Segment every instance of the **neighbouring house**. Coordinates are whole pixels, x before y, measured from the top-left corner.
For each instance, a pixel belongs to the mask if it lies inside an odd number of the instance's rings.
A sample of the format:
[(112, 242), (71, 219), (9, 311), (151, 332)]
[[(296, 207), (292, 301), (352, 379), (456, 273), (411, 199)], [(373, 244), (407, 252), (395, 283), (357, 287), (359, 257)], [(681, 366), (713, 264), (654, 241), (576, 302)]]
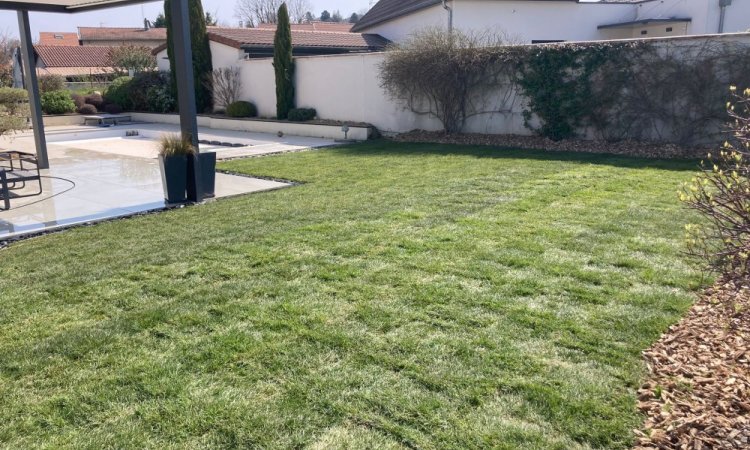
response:
[(419, 29), (427, 27), (451, 27), (468, 32), (484, 32), (489, 30), (506, 34), (509, 39), (521, 43), (537, 43), (697, 35), (747, 31), (750, 27), (750, 0), (602, 0), (598, 1), (566, 0), (381, 0), (352, 28), (353, 32), (378, 34), (394, 42), (402, 41)]
[(80, 45), (78, 34), (74, 32), (40, 32), (40, 37), (37, 45), (46, 46), (76, 46)]
[[(296, 24), (291, 24), (291, 29), (294, 31), (317, 31), (340, 32), (350, 32), (354, 24), (350, 23), (329, 22), (315, 21)], [(276, 30), (277, 24), (273, 23), (262, 23), (256, 27), (258, 28), (267, 29), (271, 29)]]
[[(273, 57), (274, 28), (236, 28), (208, 27), (208, 34), (214, 67), (227, 67), (235, 65), (242, 60)], [(375, 34), (366, 34), (342, 32), (305, 31), (293, 30), (292, 34), (293, 52), (294, 56), (331, 55), (341, 54), (374, 52), (383, 51), (389, 43), (387, 39)], [(166, 43), (152, 51), (155, 56), (160, 70), (169, 71)]]
[(109, 57), (110, 47), (88, 46), (54, 46), (34, 45), (37, 75), (57, 75), (65, 77), (67, 81), (75, 81), (94, 78), (105, 78), (114, 72), (113, 68), (109, 66)]
[(158, 47), (166, 43), (167, 37), (167, 33), (166, 28), (153, 28), (149, 27), (139, 28), (89, 27), (78, 27), (78, 35), (82, 46), (92, 46), (113, 47), (130, 45), (154, 48)]

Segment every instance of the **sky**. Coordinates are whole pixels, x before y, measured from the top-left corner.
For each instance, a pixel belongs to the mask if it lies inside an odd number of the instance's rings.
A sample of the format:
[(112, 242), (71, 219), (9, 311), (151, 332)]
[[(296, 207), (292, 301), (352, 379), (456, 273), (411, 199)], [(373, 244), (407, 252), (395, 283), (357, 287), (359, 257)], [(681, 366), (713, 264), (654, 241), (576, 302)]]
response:
[[(29, 13), (33, 39), (37, 41), (40, 31), (75, 31), (78, 26), (138, 27), (143, 26), (144, 17), (153, 20), (163, 8), (163, 1), (158, 1), (139, 5), (120, 8), (114, 8), (96, 12), (75, 14), (65, 14)], [(332, 11), (339, 10), (345, 16), (369, 7), (373, 0), (310, 0), (313, 7), (313, 11), (317, 16), (324, 10)], [(203, 0), (204, 10), (219, 18), (219, 24), (227, 26), (237, 26), (239, 19), (235, 17), (234, 12), (236, 0)], [(15, 11), (0, 11), (0, 30), (18, 36), (18, 31), (17, 15)]]

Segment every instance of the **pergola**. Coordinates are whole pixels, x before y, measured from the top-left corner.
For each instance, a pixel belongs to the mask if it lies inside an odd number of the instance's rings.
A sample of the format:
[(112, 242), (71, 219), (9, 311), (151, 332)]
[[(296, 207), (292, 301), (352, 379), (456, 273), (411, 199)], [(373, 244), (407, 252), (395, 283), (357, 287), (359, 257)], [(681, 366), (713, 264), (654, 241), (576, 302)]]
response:
[[(37, 12), (69, 14), (157, 1), (158, 0), (14, 0), (10, 1), (0, 0), (0, 10), (15, 10), (18, 14), (22, 58), (29, 99), (36, 150), (40, 168), (49, 168), (49, 162), (39, 95), (33, 46), (28, 12)], [(189, 16), (187, 0), (173, 0), (171, 4), (172, 31), (174, 38), (175, 75), (177, 83), (178, 99), (181, 131), (183, 138), (191, 141), (198, 150), (198, 133), (196, 111)], [(201, 201), (203, 196), (199, 166), (199, 159), (196, 155), (190, 163), (191, 179), (188, 195), (190, 201)]]

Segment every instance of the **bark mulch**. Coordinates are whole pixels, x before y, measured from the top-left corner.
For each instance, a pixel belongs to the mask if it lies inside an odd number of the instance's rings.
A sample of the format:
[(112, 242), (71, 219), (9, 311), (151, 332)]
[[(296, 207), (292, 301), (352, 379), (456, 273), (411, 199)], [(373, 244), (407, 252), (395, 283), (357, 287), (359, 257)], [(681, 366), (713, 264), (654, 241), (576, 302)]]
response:
[(645, 432), (637, 431), (638, 437), (636, 449), (750, 449), (750, 287), (729, 282), (722, 282), (707, 291), (680, 323), (674, 326), (651, 348), (643, 353), (650, 372), (649, 378), (639, 391), (639, 408), (646, 415)]
[(699, 159), (704, 158), (712, 147), (689, 147), (672, 144), (666, 144), (631, 141), (608, 142), (604, 141), (593, 141), (578, 139), (555, 141), (539, 136), (468, 134), (459, 134), (449, 135), (439, 132), (431, 132), (417, 130), (406, 133), (398, 134), (390, 139), (400, 142), (473, 145), (481, 145), (520, 149), (594, 153), (603, 153), (646, 158), (685, 159)]

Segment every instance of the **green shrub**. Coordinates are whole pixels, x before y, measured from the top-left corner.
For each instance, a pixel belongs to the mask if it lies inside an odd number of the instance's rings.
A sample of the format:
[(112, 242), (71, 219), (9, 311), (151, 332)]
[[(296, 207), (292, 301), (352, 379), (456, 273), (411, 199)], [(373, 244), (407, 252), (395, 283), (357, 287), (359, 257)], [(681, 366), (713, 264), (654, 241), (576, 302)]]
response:
[(167, 113), (174, 112), (176, 108), (176, 101), (171, 91), (171, 88), (167, 82), (158, 86), (153, 86), (147, 90), (147, 111), (158, 113)]
[(44, 94), (43, 93), (55, 91), (60, 91), (65, 89), (65, 80), (62, 76), (58, 75), (42, 75), (38, 77), (38, 85), (40, 93)]
[(76, 108), (75, 104), (68, 91), (64, 90), (54, 91), (46, 92), (41, 95), (41, 107), (44, 113), (49, 114), (65, 114), (74, 112)]
[(226, 115), (230, 117), (236, 117), (240, 118), (247, 117), (253, 117), (257, 116), (257, 107), (252, 103), (244, 101), (237, 101), (227, 106), (226, 111)]
[(317, 111), (313, 108), (294, 108), (289, 111), (288, 116), (288, 120), (298, 122), (302, 122), (312, 120), (317, 116)]
[(132, 77), (119, 77), (113, 81), (105, 93), (104, 98), (107, 103), (117, 105), (123, 110), (127, 110), (132, 109), (133, 103), (130, 98), (130, 85), (133, 79)]
[(27, 90), (4, 87), (0, 89), (0, 105), (6, 111), (12, 115), (21, 112), (21, 108), (27, 109), (28, 105), (28, 95)]
[(87, 114), (85, 115), (95, 114), (98, 112), (97, 108), (93, 105), (89, 104), (85, 104), (81, 107), (77, 109), (80, 114)]

